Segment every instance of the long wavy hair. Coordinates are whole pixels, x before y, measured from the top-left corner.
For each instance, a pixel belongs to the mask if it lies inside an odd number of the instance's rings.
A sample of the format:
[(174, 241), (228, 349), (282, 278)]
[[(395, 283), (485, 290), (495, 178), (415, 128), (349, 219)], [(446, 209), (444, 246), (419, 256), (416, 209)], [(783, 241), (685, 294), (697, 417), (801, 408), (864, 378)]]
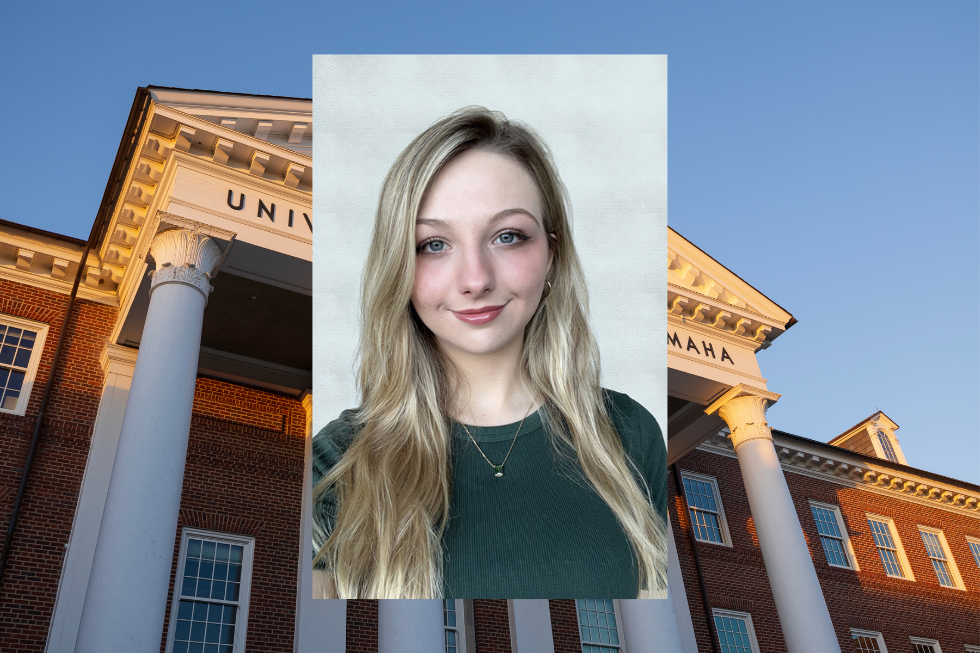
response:
[(336, 465), (314, 488), (315, 501), (328, 494), (336, 504), (334, 523), (314, 525), (320, 546), (313, 565), (326, 568), (340, 598), (437, 598), (443, 596), (441, 539), (448, 517), (452, 489), (450, 417), (459, 409), (460, 379), (411, 305), (416, 263), (416, 218), (430, 184), (447, 162), (465, 150), (478, 149), (507, 156), (519, 162), (533, 178), (542, 197), (543, 223), (554, 258), (547, 278), (553, 289), (541, 302), (525, 330), (521, 364), (528, 389), (543, 401), (544, 413), (557, 451), (574, 452), (587, 480), (614, 513), (630, 542), (639, 568), (641, 588), (656, 591), (666, 587), (666, 526), (650, 502), (648, 489), (629, 461), (607, 411), (600, 385), (599, 351), (589, 325), (586, 283), (573, 243), (566, 192), (546, 145), (530, 128), (482, 107), (466, 107), (436, 122), (410, 143), (394, 162), (383, 184), (362, 284), (362, 327), (359, 348), (359, 387), (362, 404), (355, 417), (355, 437)]

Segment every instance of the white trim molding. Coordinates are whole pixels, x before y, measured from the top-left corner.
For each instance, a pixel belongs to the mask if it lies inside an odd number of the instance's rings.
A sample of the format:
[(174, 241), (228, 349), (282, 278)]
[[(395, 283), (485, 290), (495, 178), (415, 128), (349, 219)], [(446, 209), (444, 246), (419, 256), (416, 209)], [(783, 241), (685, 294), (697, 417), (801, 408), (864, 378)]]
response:
[(926, 549), (927, 556), (935, 572), (935, 565), (932, 561), (933, 557), (930, 553), (923, 533), (929, 533), (935, 536), (937, 540), (942, 552), (945, 556), (944, 560), (947, 564), (950, 578), (954, 586), (943, 585), (936, 571), (937, 581), (944, 588), (966, 591), (966, 588), (953, 555), (946, 539), (944, 533), (941, 529), (922, 525), (917, 525), (918, 530), (923, 540), (923, 544)]
[(861, 637), (866, 637), (875, 640), (881, 653), (888, 653), (882, 634), (879, 632), (854, 628), (850, 628), (852, 640)]
[[(247, 629), (251, 577), (254, 548), (254, 538), (242, 535), (224, 533), (196, 528), (186, 527), (182, 529), (179, 555), (173, 594), (171, 601), (170, 617), (165, 652), (172, 653), (175, 649), (175, 641), (181, 598), (198, 603), (220, 604), (237, 607), (237, 611), (233, 623), (234, 630), (233, 643), (233, 653), (244, 653)], [(241, 576), (238, 601), (215, 600), (208, 598), (182, 597), (182, 585), (187, 564), (188, 542), (192, 539), (199, 539), (206, 543), (224, 544), (242, 547)], [(208, 623), (208, 627), (214, 624)]]
[(722, 646), (732, 644), (729, 642), (721, 641), (722, 634), (717, 627), (717, 618), (723, 619), (740, 620), (744, 623), (747, 631), (741, 635), (748, 638), (752, 653), (760, 653), (760, 651), (751, 616), (749, 613), (716, 608), (712, 608), (712, 617), (715, 622), (715, 631), (719, 639)]
[[(24, 331), (30, 331), (36, 333), (27, 367), (13, 365), (14, 360), (9, 364), (0, 364), (0, 369), (15, 371), (24, 374), (24, 376), (16, 403), (13, 409), (7, 409), (0, 407), (0, 414), (25, 415), (29, 402), (40, 360), (43, 354), (47, 334), (49, 328), (48, 324), (22, 318), (6, 314), (0, 314), (0, 324)], [(0, 403), (6, 384), (6, 378), (0, 378)], [(0, 332), (0, 348), (4, 346), (6, 329)]]
[[(898, 576), (888, 573), (883, 560), (882, 561), (882, 566), (885, 572), (889, 577), (911, 581), (915, 582), (915, 577), (910, 564), (900, 537), (899, 536), (893, 518), (887, 516), (866, 512), (865, 515), (871, 529), (870, 521), (880, 522), (888, 529), (890, 537), (894, 545), (894, 551), (903, 576)], [(876, 550), (879, 552), (879, 559), (881, 559), (880, 549), (888, 547), (883, 547), (874, 542)]]
[[(928, 646), (932, 648), (932, 653), (942, 653), (942, 651), (938, 640), (934, 639), (911, 636), (908, 638), (913, 647), (920, 646)], [(920, 653), (917, 648), (914, 653)], [(967, 648), (968, 652), (971, 648)]]
[[(841, 534), (841, 538), (835, 538), (841, 540), (849, 565), (845, 566), (832, 563), (827, 559), (828, 565), (835, 567), (859, 571), (860, 569), (848, 532), (839, 507), (833, 504), (825, 503), (810, 499), (811, 515), (813, 506), (830, 512), (836, 520), (836, 524)], [(828, 553), (824, 547), (825, 557)]]
[[(709, 485), (713, 494), (712, 498), (717, 508), (715, 513), (718, 519), (722, 542), (715, 542), (709, 539), (702, 539), (699, 535), (697, 526), (694, 530), (696, 540), (701, 543), (733, 547), (718, 484), (715, 477), (679, 468), (683, 487), (683, 480), (698, 481)], [(688, 506), (688, 519), (695, 523), (690, 511), (694, 508), (687, 500), (687, 488), (684, 486), (685, 500)], [(701, 513), (706, 511), (702, 508), (697, 508)]]

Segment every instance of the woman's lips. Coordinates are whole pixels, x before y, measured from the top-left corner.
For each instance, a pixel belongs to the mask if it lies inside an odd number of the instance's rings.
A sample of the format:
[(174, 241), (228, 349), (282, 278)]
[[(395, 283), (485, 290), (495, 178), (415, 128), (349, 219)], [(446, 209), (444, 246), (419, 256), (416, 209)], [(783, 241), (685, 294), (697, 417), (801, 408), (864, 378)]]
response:
[(504, 305), (498, 306), (490, 306), (462, 311), (453, 311), (454, 315), (459, 319), (469, 324), (479, 325), (487, 323), (493, 320), (502, 312)]

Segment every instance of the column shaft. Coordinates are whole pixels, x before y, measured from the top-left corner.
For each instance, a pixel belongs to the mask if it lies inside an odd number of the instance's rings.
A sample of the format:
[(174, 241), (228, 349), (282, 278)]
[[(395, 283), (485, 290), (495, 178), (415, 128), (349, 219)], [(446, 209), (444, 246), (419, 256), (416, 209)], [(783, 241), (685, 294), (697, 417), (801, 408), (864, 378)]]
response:
[(378, 653), (437, 653), (446, 649), (442, 599), (383, 599), (379, 601), (378, 624)]
[(772, 440), (759, 438), (743, 442), (736, 450), (746, 491), (778, 614), (789, 653), (821, 653), (840, 652), (840, 647), (813, 564), (794, 504), (786, 483)]
[(158, 233), (150, 249), (159, 269), (154, 273), (150, 302), (114, 462), (75, 649), (76, 653), (119, 651), (130, 653), (155, 653), (159, 652), (173, 561), (176, 532), (193, 403), (204, 310), (209, 289), (208, 276), (221, 256), (218, 247), (204, 236), (182, 229)]

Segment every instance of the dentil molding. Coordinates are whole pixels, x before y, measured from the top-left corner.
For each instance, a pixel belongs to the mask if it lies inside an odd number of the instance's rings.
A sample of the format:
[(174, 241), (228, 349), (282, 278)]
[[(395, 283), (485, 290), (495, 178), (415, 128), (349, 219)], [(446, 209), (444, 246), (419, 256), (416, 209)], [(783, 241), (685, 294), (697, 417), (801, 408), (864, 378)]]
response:
[(157, 264), (157, 269), (151, 273), (151, 294), (159, 286), (172, 283), (188, 285), (201, 292), (206, 301), (213, 288), (209, 282), (212, 273), (222, 258), (221, 250), (210, 238), (199, 232), (186, 229), (170, 229), (157, 234), (151, 243), (150, 252)]

